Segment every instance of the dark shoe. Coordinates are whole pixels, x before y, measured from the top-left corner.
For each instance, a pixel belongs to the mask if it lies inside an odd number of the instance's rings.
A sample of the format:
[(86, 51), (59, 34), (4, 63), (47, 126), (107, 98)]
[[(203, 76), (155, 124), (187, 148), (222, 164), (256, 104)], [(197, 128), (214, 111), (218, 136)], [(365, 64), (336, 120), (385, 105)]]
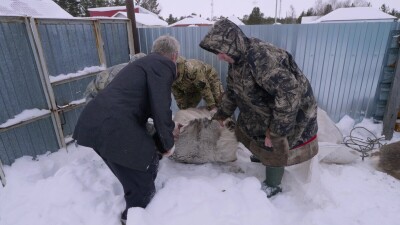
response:
[(126, 211), (124, 211), (121, 215), (120, 222), (121, 220), (121, 225), (126, 225), (127, 219)]
[(261, 163), (259, 162), (261, 162), (259, 158), (257, 156), (253, 155), (251, 155), (250, 158), (251, 162)]
[(274, 186), (276, 187), (267, 186), (264, 182), (262, 185), (262, 190), (267, 194), (267, 198), (272, 198), (270, 197), (274, 196), (279, 193), (282, 192), (282, 188), (279, 186)]

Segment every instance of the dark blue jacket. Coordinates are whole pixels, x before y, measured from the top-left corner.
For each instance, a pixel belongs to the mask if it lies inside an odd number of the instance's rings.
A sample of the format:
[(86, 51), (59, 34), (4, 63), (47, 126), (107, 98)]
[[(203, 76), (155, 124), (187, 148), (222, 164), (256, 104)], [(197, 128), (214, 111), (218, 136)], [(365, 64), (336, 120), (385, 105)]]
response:
[[(110, 161), (132, 169), (145, 171), (151, 162), (157, 150), (164, 152), (172, 148), (174, 144), (173, 134), (174, 124), (172, 120), (172, 113), (170, 109), (171, 101), (171, 87), (176, 75), (176, 67), (172, 60), (158, 54), (153, 53), (134, 62), (129, 64), (121, 70), (108, 86), (103, 90), (91, 101), (87, 104), (80, 116), (74, 131), (73, 138), (81, 145), (93, 148), (100, 156)], [(146, 123), (149, 118), (153, 118), (154, 123), (162, 149), (156, 148), (153, 138), (148, 133), (146, 129)]]

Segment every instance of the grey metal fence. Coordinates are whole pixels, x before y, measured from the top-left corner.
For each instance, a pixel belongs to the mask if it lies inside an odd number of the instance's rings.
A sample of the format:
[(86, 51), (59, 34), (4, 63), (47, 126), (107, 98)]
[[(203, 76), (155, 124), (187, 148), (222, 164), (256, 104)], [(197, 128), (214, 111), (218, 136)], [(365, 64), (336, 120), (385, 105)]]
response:
[[(72, 134), (75, 124), (84, 105), (83, 94), (88, 84), (98, 72), (109, 66), (129, 61), (129, 54), (133, 52), (133, 41), (129, 31), (131, 26), (129, 20), (123, 19), (45, 19), (22, 17), (0, 17), (0, 89), (1, 93), (0, 104), (0, 160), (7, 165), (11, 164), (15, 159), (25, 155), (35, 156), (43, 153), (55, 151), (65, 146), (69, 136)], [(15, 123), (8, 123), (15, 117), (32, 113), (32, 115)], [(43, 111), (39, 114), (32, 111)]]
[[(87, 85), (100, 70), (129, 60), (129, 53), (133, 53), (133, 41), (128, 20), (112, 19), (37, 19), (22, 17), (0, 17), (0, 125), (26, 110), (39, 109), (42, 113), (15, 124), (0, 127), (0, 160), (7, 165), (11, 164), (15, 159), (25, 155), (35, 156), (48, 151), (52, 152), (64, 146), (67, 138), (72, 134), (75, 124), (84, 104), (82, 97)], [(327, 111), (333, 120), (337, 121), (345, 115), (349, 115), (358, 121), (365, 117), (373, 116), (376, 111), (378, 88), (384, 72), (384, 61), (388, 46), (390, 32), (399, 28), (398, 23), (357, 23), (343, 24), (266, 25), (240, 26), (248, 36), (259, 38), (291, 52), (298, 63), (310, 80), (318, 100), (319, 106)], [(199, 48), (198, 44), (210, 27), (176, 27), (174, 28), (139, 28), (139, 40), (142, 53), (150, 53), (152, 42), (160, 35), (169, 34), (174, 36), (181, 42), (181, 54), (188, 58), (196, 58), (211, 64), (219, 71), (224, 85), (227, 72), (227, 64), (218, 60), (216, 56)], [(76, 72), (95, 67), (95, 72)], [(175, 103), (172, 110), (178, 110)], [(61, 76), (66, 76), (61, 79), (53, 79)]]
[[(337, 122), (346, 114), (358, 121), (365, 117), (372, 117), (377, 103), (374, 100), (379, 79), (382, 72), (382, 64), (386, 49), (390, 31), (396, 28), (397, 23), (391, 22), (381, 22), (379, 23), (353, 23), (282, 25), (262, 25), (240, 26), (244, 33), (250, 37), (255, 37), (273, 44), (290, 52), (294, 57), (299, 66), (310, 80), (320, 107), (327, 111), (331, 118)], [(196, 58), (204, 61), (216, 67), (224, 84), (227, 73), (227, 64), (218, 60), (214, 55), (201, 49), (198, 45), (209, 29), (209, 27), (200, 27), (180, 28), (173, 27), (169, 28), (139, 28), (139, 35), (141, 51), (149, 53), (152, 41), (160, 35), (169, 34), (177, 38), (181, 43), (181, 54), (188, 58)]]
[(4, 124), (7, 121), (25, 110), (30, 110), (34, 109), (47, 110), (47, 113), (31, 118), (27, 121), (17, 124), (9, 126), (2, 126), (0, 129), (0, 159), (5, 164), (9, 164), (15, 159), (25, 155), (35, 156), (50, 151), (55, 151), (60, 147), (58, 143), (48, 103), (46, 99), (46, 92), (43, 86), (42, 79), (40, 75), (40, 66), (38, 62), (32, 35), (27, 18), (12, 17), (0, 17), (0, 90), (1, 94), (0, 109), (0, 124)]

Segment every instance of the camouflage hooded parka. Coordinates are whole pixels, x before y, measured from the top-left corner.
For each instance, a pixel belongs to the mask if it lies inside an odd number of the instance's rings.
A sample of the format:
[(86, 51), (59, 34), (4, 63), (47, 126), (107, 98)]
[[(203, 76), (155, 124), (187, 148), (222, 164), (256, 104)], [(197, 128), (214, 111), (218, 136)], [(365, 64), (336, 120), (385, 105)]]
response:
[[(317, 104), (309, 82), (303, 73), (298, 67), (290, 54), (286, 51), (261, 40), (247, 37), (237, 25), (227, 19), (224, 19), (216, 22), (201, 42), (200, 47), (215, 54), (224, 53), (231, 57), (235, 62), (229, 64), (227, 80), (227, 89), (214, 119), (225, 119), (232, 115), (237, 107), (241, 110), (237, 120), (236, 133), (237, 138), (254, 154), (259, 157), (263, 164), (269, 166), (283, 166), (296, 164), (312, 158), (318, 152), (318, 148), (316, 136), (318, 128), (317, 123)], [(265, 147), (264, 142), (267, 130), (269, 130), (273, 149)]]

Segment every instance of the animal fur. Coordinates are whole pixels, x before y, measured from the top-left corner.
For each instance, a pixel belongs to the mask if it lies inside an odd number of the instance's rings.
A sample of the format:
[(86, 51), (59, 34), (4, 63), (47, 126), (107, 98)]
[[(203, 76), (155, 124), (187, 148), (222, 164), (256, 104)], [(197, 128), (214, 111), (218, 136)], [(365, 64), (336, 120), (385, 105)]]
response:
[(395, 142), (390, 144), (385, 145), (381, 147), (379, 156), (380, 156), (379, 160), (379, 164), (378, 164), (381, 169), (387, 173), (398, 179), (400, 179), (400, 140), (399, 142)]
[(180, 131), (179, 139), (175, 142), (175, 152), (170, 158), (179, 162), (188, 163), (199, 164), (211, 162), (228, 162), (237, 160), (236, 154), (238, 142), (230, 125), (233, 122), (229, 119), (225, 122), (226, 126), (221, 127), (218, 121), (211, 120), (212, 113), (204, 108), (190, 108), (185, 110), (181, 110), (176, 113), (174, 117), (175, 122), (183, 125)]

